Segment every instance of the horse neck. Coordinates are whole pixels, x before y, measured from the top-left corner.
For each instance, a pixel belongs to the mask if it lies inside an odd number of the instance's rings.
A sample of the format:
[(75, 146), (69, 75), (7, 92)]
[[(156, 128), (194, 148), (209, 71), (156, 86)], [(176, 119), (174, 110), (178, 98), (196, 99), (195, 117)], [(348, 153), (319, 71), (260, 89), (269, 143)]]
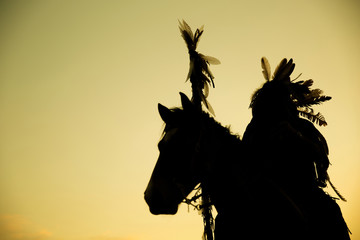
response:
[(203, 130), (201, 144), (201, 151), (200, 149), (201, 160), (200, 171), (202, 175), (202, 184), (205, 185), (209, 195), (216, 208), (218, 208), (217, 205), (222, 205), (222, 203), (230, 189), (232, 189), (235, 182), (235, 176), (239, 173), (235, 173), (234, 169), (239, 169), (241, 168), (236, 166), (239, 162), (241, 150), (241, 141), (237, 136), (230, 133), (230, 130), (218, 124)]

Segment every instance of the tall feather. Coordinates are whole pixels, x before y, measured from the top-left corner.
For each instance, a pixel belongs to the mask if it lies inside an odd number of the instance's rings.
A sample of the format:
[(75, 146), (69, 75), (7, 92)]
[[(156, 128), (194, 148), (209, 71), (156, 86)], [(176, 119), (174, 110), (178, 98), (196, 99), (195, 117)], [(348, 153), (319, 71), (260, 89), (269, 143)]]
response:
[(266, 81), (270, 81), (271, 79), (271, 70), (270, 65), (266, 57), (262, 57), (261, 60), (261, 65), (263, 70), (262, 72)]
[(279, 72), (283, 69), (287, 62), (287, 60), (285, 57), (278, 65), (275, 70), (273, 75), (273, 79), (278, 75), (278, 71)]
[(288, 62), (286, 59), (283, 59), (280, 64), (277, 70), (274, 74), (274, 80), (285, 81), (289, 81), (290, 83), (290, 76), (293, 71), (295, 67), (295, 64), (294, 64), (292, 59), (291, 58)]

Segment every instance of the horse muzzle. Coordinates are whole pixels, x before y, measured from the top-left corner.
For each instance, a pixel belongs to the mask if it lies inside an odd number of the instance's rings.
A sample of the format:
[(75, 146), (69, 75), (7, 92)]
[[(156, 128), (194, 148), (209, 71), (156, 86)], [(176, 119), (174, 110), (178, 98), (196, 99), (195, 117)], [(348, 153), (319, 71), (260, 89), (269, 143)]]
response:
[[(175, 189), (172, 189), (172, 191), (163, 191), (158, 186), (153, 184), (154, 183), (150, 181), (150, 182), (144, 194), (144, 198), (146, 202), (149, 207), (150, 212), (155, 215), (163, 214), (167, 214), (172, 215), (176, 214), (178, 210), (178, 206), (182, 199)], [(164, 192), (168, 193), (164, 195)]]

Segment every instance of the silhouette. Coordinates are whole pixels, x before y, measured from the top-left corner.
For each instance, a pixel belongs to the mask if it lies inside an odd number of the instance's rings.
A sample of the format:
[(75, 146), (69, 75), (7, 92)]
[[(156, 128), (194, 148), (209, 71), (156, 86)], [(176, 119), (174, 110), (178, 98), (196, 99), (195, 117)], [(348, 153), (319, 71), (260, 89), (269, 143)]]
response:
[(188, 48), (189, 55), (190, 59), (190, 65), (189, 72), (187, 76), (186, 82), (189, 78), (192, 85), (192, 101), (197, 108), (201, 109), (201, 103), (204, 103), (205, 107), (214, 115), (215, 115), (214, 111), (211, 105), (206, 99), (209, 93), (209, 83), (215, 88), (214, 80), (213, 82), (214, 76), (208, 67), (209, 64), (220, 64), (219, 60), (215, 58), (210, 56), (206, 56), (196, 51), (196, 48), (200, 38), (203, 33), (203, 26), (199, 29), (196, 30), (194, 35), (189, 25), (185, 21), (179, 22), (179, 28), (182, 36)]
[[(295, 66), (292, 60), (282, 60), (272, 76), (267, 58), (262, 58), (261, 62), (266, 83), (254, 93), (250, 106), (252, 110), (253, 117), (246, 130), (242, 139), (213, 119), (209, 114), (202, 110), (202, 103), (214, 116), (214, 112), (206, 99), (208, 92), (208, 84), (213, 83), (213, 76), (207, 66), (210, 62), (219, 63), (217, 59), (205, 56), (195, 51), (202, 30), (197, 29), (194, 35), (189, 26), (183, 21), (180, 25), (180, 30), (189, 50), (190, 60), (190, 68), (188, 78), (192, 84), (193, 96), (191, 102), (185, 94), (180, 92), (182, 108), (169, 109), (159, 103), (158, 107), (159, 113), (166, 126), (158, 146), (160, 154), (145, 193), (145, 199), (152, 214), (176, 214), (179, 204), (184, 201), (189, 204), (194, 204), (200, 197), (202, 202), (195, 206), (202, 211), (204, 219), (204, 239), (212, 239), (213, 221), (211, 213), (211, 206), (215, 207), (218, 213), (215, 223), (215, 239), (266, 239), (270, 238), (283, 239), (350, 239), (347, 226), (342, 216), (341, 211), (334, 198), (325, 193), (322, 188), (329, 183), (341, 199), (345, 200), (332, 184), (327, 173), (329, 163), (327, 142), (313, 124), (326, 125), (325, 119), (320, 113), (314, 114), (312, 106), (332, 99), (323, 95), (319, 89), (311, 90), (312, 80), (301, 81), (289, 80)], [(187, 200), (188, 194), (199, 184), (202, 192)]]
[[(252, 179), (252, 184), (265, 186), (261, 192), (250, 189), (250, 194), (254, 202), (258, 202), (257, 219), (262, 218), (262, 221), (274, 221), (274, 215), (284, 229), (282, 232), (276, 232), (276, 226), (270, 225), (269, 232), (273, 232), (277, 238), (287, 239), (296, 233), (302, 233), (297, 237), (290, 238), (295, 239), (302, 235), (299, 239), (349, 239), (348, 229), (337, 204), (334, 199), (321, 189), (329, 183), (341, 200), (345, 200), (330, 181), (327, 171), (329, 165), (328, 152), (328, 147), (325, 139), (315, 127), (312, 122), (322, 125), (328, 124), (320, 113), (314, 114), (312, 106), (332, 99), (322, 94), (322, 90), (309, 88), (313, 85), (313, 80), (300, 81), (290, 80), (290, 76), (294, 69), (295, 65), (292, 60), (283, 59), (276, 69), (272, 78), (269, 64), (266, 58), (262, 58), (262, 66), (266, 83), (254, 93), (250, 106), (252, 110), (253, 118), (247, 127), (242, 140), (247, 157), (251, 164), (250, 170), (256, 170), (256, 177)], [(298, 223), (289, 221), (289, 214), (298, 215)], [(287, 205), (289, 209), (285, 212), (278, 210)], [(271, 200), (262, 201), (269, 195), (273, 195)], [(268, 210), (270, 218), (263, 217)]]

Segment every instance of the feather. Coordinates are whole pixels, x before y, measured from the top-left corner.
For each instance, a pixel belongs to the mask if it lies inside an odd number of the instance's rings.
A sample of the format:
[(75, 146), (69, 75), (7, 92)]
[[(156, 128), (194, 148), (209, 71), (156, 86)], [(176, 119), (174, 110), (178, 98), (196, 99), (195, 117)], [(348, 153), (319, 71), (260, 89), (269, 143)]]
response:
[(323, 92), (322, 90), (318, 89), (314, 89), (312, 90), (311, 90), (309, 95), (311, 96), (309, 97), (315, 98), (319, 98)]
[(329, 176), (328, 178), (328, 181), (330, 185), (334, 191), (341, 200), (346, 202), (347, 201), (340, 193), (337, 189), (332, 183), (330, 180)]
[(320, 113), (315, 114), (312, 108), (306, 107), (302, 108), (298, 108), (299, 115), (306, 118), (310, 121), (319, 125), (320, 126), (327, 126), (327, 123), (324, 116)]
[(190, 50), (191, 50), (195, 51), (196, 47), (196, 44), (194, 42), (194, 35), (189, 25), (183, 20), (181, 23), (179, 20), (179, 28), (182, 36), (185, 41), (186, 44), (190, 52)]
[(270, 65), (266, 57), (262, 57), (261, 60), (261, 65), (263, 70), (262, 72), (266, 81), (270, 81), (271, 75), (271, 70)]
[(195, 50), (196, 48), (201, 36), (202, 35), (204, 30), (203, 31), (204, 26), (201, 26), (200, 28), (195, 31), (194, 39), (193, 39)]
[[(296, 80), (303, 74), (301, 72), (295, 79), (291, 80), (291, 82), (295, 81)], [(303, 82), (302, 80), (301, 82)]]
[(309, 80), (303, 81), (302, 85), (307, 87), (311, 87), (312, 86), (314, 81), (311, 79), (307, 79)]
[(274, 73), (273, 79), (279, 81), (290, 81), (290, 76), (294, 69), (295, 68), (295, 64), (294, 64), (292, 59), (290, 59), (287, 63), (287, 59), (285, 57), (280, 63), (276, 69)]
[(217, 65), (221, 64), (221, 63), (217, 58), (209, 56), (202, 55), (202, 57), (208, 64)]
[(201, 108), (202, 102), (210, 112), (214, 115), (214, 111), (211, 106), (206, 100), (206, 99), (209, 94), (209, 88), (208, 84), (215, 87), (213, 79), (214, 79), (214, 75), (212, 73), (209, 68), (209, 64), (220, 64), (220, 61), (214, 57), (204, 55), (196, 51), (196, 48), (201, 36), (204, 33), (203, 26), (199, 28), (193, 33), (189, 25), (183, 20), (179, 22), (179, 28), (182, 36), (188, 48), (190, 57), (190, 62), (189, 71), (187, 76), (186, 81), (190, 79), (192, 90), (192, 102)]
[(301, 99), (297, 99), (297, 102), (294, 103), (299, 107), (311, 107), (313, 105), (318, 105), (323, 103), (324, 102), (331, 100), (331, 97), (329, 96), (314, 96), (316, 97), (309, 95), (311, 94), (307, 94)]
[(273, 76), (273, 80), (278, 73), (284, 66), (285, 64), (286, 66), (287, 60), (285, 57), (278, 65), (275, 70)]
[(209, 77), (211, 81), (211, 83), (213, 87), (214, 89), (215, 87), (214, 80), (213, 82), (214, 77), (212, 73), (208, 68), (207, 70), (207, 74)]
[(205, 98), (207, 98), (209, 94), (209, 88), (208, 84), (204, 84), (204, 94)]
[(194, 38), (194, 36), (190, 26), (183, 20), (182, 23), (180, 20), (179, 23), (179, 28), (182, 34), (183, 33), (184, 33), (188, 35), (191, 40), (195, 39)]
[(280, 73), (279, 71), (279, 77), (281, 80), (285, 80), (286, 79), (290, 80), (290, 76), (293, 71), (295, 67), (295, 64), (294, 64), (292, 59), (290, 59), (286, 65), (284, 67)]
[(201, 95), (201, 99), (203, 103), (210, 113), (214, 116), (216, 116), (214, 111), (210, 103), (206, 100), (206, 96), (202, 94)]
[(216, 117), (215, 111), (213, 109), (210, 103), (206, 100), (206, 102), (205, 100), (206, 106), (210, 113), (215, 117)]
[[(205, 79), (204, 80), (210, 83), (211, 81), (213, 88), (215, 88), (214, 81), (213, 82), (214, 76), (210, 70), (208, 66), (208, 63), (203, 59), (207, 56), (205, 56), (201, 54), (199, 54), (200, 58), (204, 61), (201, 61), (201, 67), (202, 71), (205, 75)], [(210, 81), (209, 79), (210, 77)]]
[(328, 96), (321, 96), (318, 98), (314, 99), (314, 103), (312, 104), (320, 104), (326, 101), (328, 101), (332, 99), (332, 97)]
[(194, 62), (195, 61), (191, 60), (190, 59), (189, 70), (186, 80), (187, 82), (189, 80), (193, 72), (194, 68)]

